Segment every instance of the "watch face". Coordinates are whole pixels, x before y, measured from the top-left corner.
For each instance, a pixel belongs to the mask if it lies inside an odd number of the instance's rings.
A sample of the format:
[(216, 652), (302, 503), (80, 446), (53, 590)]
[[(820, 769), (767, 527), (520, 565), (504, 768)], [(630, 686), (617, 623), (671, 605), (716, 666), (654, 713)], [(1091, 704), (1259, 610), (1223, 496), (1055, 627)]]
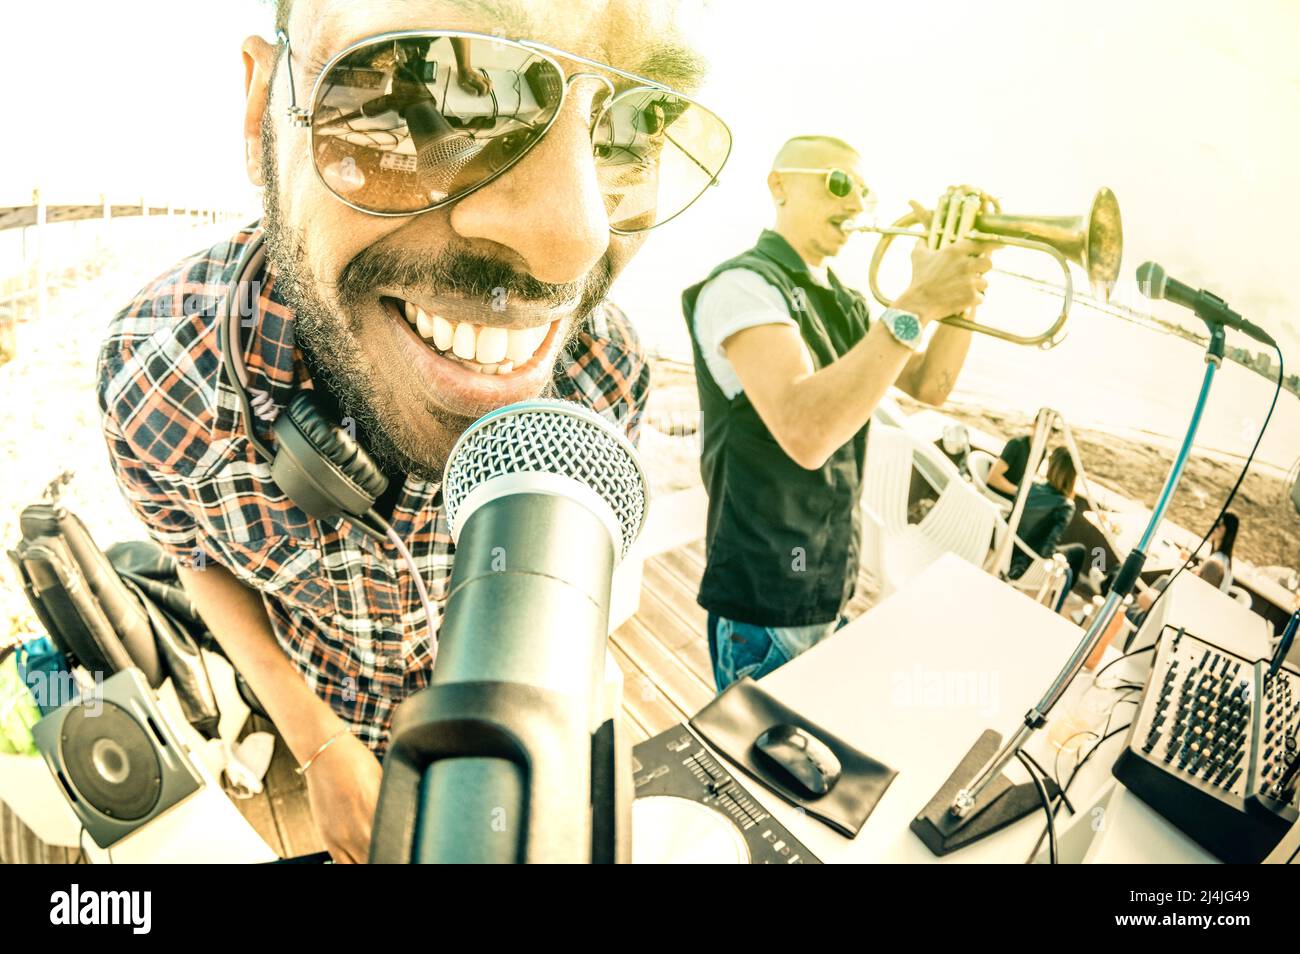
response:
[(910, 313), (903, 312), (893, 315), (893, 329), (900, 339), (910, 342), (918, 338), (921, 330), (918, 319)]

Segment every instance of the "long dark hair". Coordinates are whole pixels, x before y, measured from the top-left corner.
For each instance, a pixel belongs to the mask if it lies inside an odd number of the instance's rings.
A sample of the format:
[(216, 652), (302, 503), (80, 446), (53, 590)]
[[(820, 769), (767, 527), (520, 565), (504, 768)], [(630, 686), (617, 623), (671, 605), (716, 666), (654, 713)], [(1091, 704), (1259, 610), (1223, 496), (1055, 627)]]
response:
[(1050, 456), (1047, 474), (1047, 481), (1060, 493), (1068, 498), (1073, 494), (1077, 473), (1073, 458), (1068, 448), (1062, 446), (1056, 448)]
[(1223, 541), (1217, 549), (1226, 556), (1230, 567), (1232, 562), (1232, 554), (1239, 523), (1238, 517), (1233, 512), (1226, 512), (1219, 523), (1224, 527)]

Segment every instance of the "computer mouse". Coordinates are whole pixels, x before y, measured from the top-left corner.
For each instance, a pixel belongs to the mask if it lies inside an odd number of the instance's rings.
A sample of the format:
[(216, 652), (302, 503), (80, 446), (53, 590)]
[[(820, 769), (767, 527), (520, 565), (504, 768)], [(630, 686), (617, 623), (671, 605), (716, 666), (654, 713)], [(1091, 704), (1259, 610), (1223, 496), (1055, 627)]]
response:
[(754, 743), (758, 763), (771, 772), (775, 780), (789, 788), (795, 794), (810, 799), (822, 797), (832, 789), (840, 777), (842, 767), (837, 757), (822, 741), (799, 727), (788, 724), (778, 724), (763, 732)]

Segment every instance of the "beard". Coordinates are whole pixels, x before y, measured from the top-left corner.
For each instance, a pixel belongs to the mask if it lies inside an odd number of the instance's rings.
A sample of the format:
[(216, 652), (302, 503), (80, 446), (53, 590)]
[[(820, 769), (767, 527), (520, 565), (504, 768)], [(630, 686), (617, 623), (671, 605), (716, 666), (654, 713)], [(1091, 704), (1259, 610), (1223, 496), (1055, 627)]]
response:
[(391, 387), (393, 370), (373, 367), (361, 344), (365, 329), (358, 307), (376, 302), (379, 287), (416, 287), (488, 302), (504, 293), (510, 298), (556, 306), (579, 299), (557, 355), (555, 372), (561, 373), (573, 340), (587, 323), (591, 311), (605, 299), (614, 274), (607, 253), (581, 282), (558, 284), (543, 283), (494, 258), (450, 246), (437, 254), (370, 247), (359, 252), (346, 264), (333, 284), (338, 304), (328, 304), (319, 290), (323, 282), (310, 272), (304, 230), (287, 222), (279, 198), (275, 135), (269, 106), (262, 121), (263, 226), (268, 264), (275, 276), (275, 291), (294, 312), (294, 337), (314, 375), (313, 386), (324, 389), (356, 424), (357, 437), (382, 470), (390, 476), (409, 474), (426, 481), (439, 482), (453, 442), (475, 420), (426, 402), (420, 410), (430, 418), (432, 436), (403, 427), (398, 388)]

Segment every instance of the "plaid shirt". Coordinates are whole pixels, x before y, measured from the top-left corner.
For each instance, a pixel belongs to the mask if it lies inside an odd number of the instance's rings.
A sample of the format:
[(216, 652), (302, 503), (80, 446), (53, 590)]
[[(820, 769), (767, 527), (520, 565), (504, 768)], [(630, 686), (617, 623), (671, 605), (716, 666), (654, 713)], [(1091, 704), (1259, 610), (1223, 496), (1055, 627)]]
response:
[[(390, 521), (411, 552), (439, 617), (427, 623), (409, 570), (390, 545), (380, 545), (346, 521), (315, 520), (298, 508), (270, 480), (270, 468), (252, 448), (236, 395), (222, 373), (215, 321), (251, 230), (245, 229), (227, 241), (190, 257), (147, 286), (112, 322), (98, 364), (98, 395), (111, 462), (126, 499), (157, 542), (185, 565), (198, 568), (213, 559), (262, 595), (276, 639), (310, 685), (369, 747), (382, 756), (395, 707), (428, 682), (454, 555), (439, 485), (407, 476)], [(627, 318), (613, 307), (595, 309), (553, 380), (558, 395), (587, 405), (621, 426), (634, 438), (648, 390), (649, 368)], [(275, 273), (266, 270), (252, 305), (253, 323), (242, 331), (251, 387), (267, 391), (280, 409), (309, 375), (293, 338), (294, 313), (276, 293)], [(270, 424), (256, 420), (257, 436), (274, 448)]]

